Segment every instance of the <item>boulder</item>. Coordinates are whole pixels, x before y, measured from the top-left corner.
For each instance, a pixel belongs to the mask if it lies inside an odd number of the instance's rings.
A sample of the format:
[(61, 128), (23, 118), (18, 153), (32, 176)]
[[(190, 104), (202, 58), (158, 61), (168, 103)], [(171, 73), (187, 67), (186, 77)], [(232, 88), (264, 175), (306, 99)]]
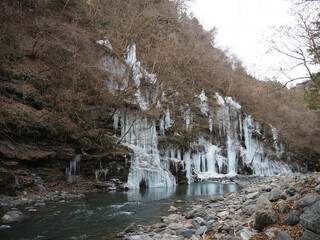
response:
[(14, 211), (10, 211), (6, 212), (2, 218), (1, 217), (1, 222), (5, 224), (15, 223), (19, 223), (25, 220), (26, 218), (26, 217), (21, 211), (15, 210)]
[(255, 210), (254, 223), (254, 229), (259, 230), (260, 230), (269, 225), (277, 222), (278, 216), (277, 212), (274, 209), (271, 203), (268, 199), (268, 197), (264, 194), (262, 194), (259, 198), (256, 204)]
[(299, 213), (298, 212), (294, 210), (295, 211), (291, 211), (282, 221), (281, 224), (284, 225), (288, 225), (293, 226), (299, 223), (300, 221)]
[(277, 233), (277, 234), (274, 240), (289, 240), (294, 239), (286, 232), (281, 232)]
[(318, 235), (308, 230), (305, 230), (301, 238), (299, 239), (302, 240), (320, 240), (320, 235)]
[(320, 194), (312, 193), (310, 194), (309, 194), (302, 198), (294, 202), (294, 204), (299, 210), (304, 208), (307, 207), (313, 206), (312, 205), (320, 200)]
[(300, 217), (303, 228), (307, 229), (313, 232), (318, 235), (320, 235), (320, 200), (306, 210), (305, 211)]
[(272, 201), (278, 201), (280, 198), (282, 192), (278, 189), (276, 188), (274, 189), (272, 189), (269, 196), (269, 200)]

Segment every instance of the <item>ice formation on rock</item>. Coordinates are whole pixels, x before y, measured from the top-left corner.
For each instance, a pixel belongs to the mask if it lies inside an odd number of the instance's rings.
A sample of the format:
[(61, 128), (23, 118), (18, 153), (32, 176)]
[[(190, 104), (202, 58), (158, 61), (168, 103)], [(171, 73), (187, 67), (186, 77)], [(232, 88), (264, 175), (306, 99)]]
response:
[[(128, 66), (132, 72), (131, 77), (136, 89), (133, 100), (128, 98), (128, 102), (137, 104), (142, 111), (139, 113), (131, 111), (116, 112), (113, 117), (114, 121), (113, 125), (115, 129), (121, 127), (121, 134), (122, 144), (127, 146), (133, 150), (127, 186), (131, 188), (137, 188), (141, 186), (154, 187), (170, 187), (175, 186), (177, 173), (182, 170), (189, 183), (198, 180), (228, 176), (233, 176), (244, 171), (244, 168), (251, 169), (253, 174), (266, 176), (291, 172), (289, 165), (274, 158), (279, 158), (284, 151), (282, 146), (278, 141), (276, 129), (271, 126), (273, 140), (271, 147), (266, 145), (265, 137), (260, 129), (260, 125), (244, 112), (239, 104), (230, 97), (223, 97), (216, 92), (212, 100), (208, 98), (203, 90), (197, 95), (199, 111), (207, 121), (210, 137), (199, 134), (198, 139), (190, 144), (189, 150), (178, 147), (167, 147), (159, 146), (158, 137), (165, 137), (165, 130), (170, 128), (175, 120), (171, 115), (170, 109), (175, 103), (169, 103), (164, 92), (160, 93), (157, 90), (157, 79), (155, 74), (148, 73), (141, 65), (136, 56), (136, 44), (128, 46), (124, 59), (126, 65), (110, 57), (106, 57), (103, 63), (105, 70), (111, 73), (114, 78), (122, 78), (122, 82), (109, 81), (108, 86), (112, 90), (128, 86), (129, 80), (125, 73)], [(190, 106), (186, 104), (180, 107), (181, 114), (184, 120), (186, 132), (192, 130), (195, 116), (192, 112)], [(158, 116), (149, 117), (143, 113), (155, 105), (159, 112)], [(141, 81), (145, 81), (154, 86), (153, 91), (142, 87)], [(105, 42), (99, 44), (106, 45), (112, 51), (112, 46)], [(214, 108), (210, 106), (209, 102), (217, 102)]]

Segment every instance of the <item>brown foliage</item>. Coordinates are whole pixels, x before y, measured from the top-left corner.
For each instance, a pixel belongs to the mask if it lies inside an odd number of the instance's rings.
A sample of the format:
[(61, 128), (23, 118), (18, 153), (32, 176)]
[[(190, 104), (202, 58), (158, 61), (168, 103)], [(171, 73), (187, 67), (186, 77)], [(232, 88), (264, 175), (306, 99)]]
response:
[[(12, 1), (6, 0), (0, 3), (0, 67), (4, 79), (6, 72), (28, 75), (27, 83), (35, 88), (44, 103), (44, 108), (54, 115), (63, 115), (79, 129), (83, 131), (87, 129), (104, 128), (106, 122), (115, 110), (129, 105), (126, 101), (137, 89), (131, 81), (125, 90), (118, 90), (114, 96), (108, 92), (105, 82), (109, 80), (110, 74), (101, 68), (101, 55), (113, 56), (120, 61), (129, 45), (136, 43), (138, 58), (149, 72), (157, 74), (159, 93), (165, 93), (168, 104), (172, 104), (174, 116), (178, 121), (181, 117), (180, 106), (194, 108), (198, 100), (195, 96), (205, 90), (210, 102), (214, 105), (213, 92), (231, 96), (242, 105), (244, 110), (261, 123), (270, 123), (278, 129), (281, 135), (291, 141), (294, 146), (308, 145), (320, 150), (319, 129), (319, 114), (311, 111), (300, 101), (301, 92), (297, 89), (282, 89), (273, 91), (279, 87), (273, 83), (259, 82), (248, 75), (236, 59), (229, 59), (224, 52), (213, 47), (214, 39), (214, 30), (206, 32), (196, 20), (181, 11), (183, 4), (165, 0), (158, 1), (152, 0), (117, 0), (78, 1), (64, 0), (44, 0)], [(107, 39), (112, 43), (113, 51), (95, 44), (98, 39)], [(195, 132), (201, 130), (201, 122), (199, 118), (199, 127), (195, 127)], [(159, 114), (152, 109), (148, 114)], [(131, 76), (129, 69), (125, 77)], [(154, 87), (146, 84), (145, 89)], [(124, 79), (116, 79), (120, 83)]]

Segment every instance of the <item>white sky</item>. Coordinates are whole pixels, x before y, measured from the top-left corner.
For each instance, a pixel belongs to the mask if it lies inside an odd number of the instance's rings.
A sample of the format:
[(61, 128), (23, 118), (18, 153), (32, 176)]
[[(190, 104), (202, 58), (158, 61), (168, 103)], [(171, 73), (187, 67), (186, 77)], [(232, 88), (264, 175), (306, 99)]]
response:
[(265, 54), (270, 47), (267, 43), (266, 38), (271, 36), (273, 26), (279, 26), (290, 23), (292, 20), (289, 13), (292, 1), (290, 0), (194, 0), (191, 6), (191, 10), (195, 16), (207, 30), (215, 26), (219, 29), (216, 38), (216, 46), (223, 49), (229, 49), (230, 52), (235, 54), (243, 63), (249, 73), (254, 76), (260, 79), (271, 78), (276, 75), (276, 71), (272, 71), (278, 68), (287, 59), (283, 56), (275, 54)]

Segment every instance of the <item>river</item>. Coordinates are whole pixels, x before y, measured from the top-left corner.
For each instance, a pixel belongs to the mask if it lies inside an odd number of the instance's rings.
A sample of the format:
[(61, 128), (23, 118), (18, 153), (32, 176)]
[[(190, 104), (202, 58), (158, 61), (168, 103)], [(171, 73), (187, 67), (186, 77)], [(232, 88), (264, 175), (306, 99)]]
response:
[[(221, 195), (230, 192), (234, 192), (238, 190), (237, 184), (226, 184), (214, 182), (201, 182), (188, 185), (183, 185), (171, 188), (152, 188), (140, 190), (132, 190), (125, 192), (101, 193), (92, 193), (86, 194), (84, 198), (73, 200), (69, 203), (48, 203), (46, 207), (38, 208), (37, 212), (25, 212), (29, 217), (28, 221), (14, 225), (9, 229), (0, 229), (1, 239), (23, 240), (36, 239), (68, 239), (72, 240), (83, 239), (115, 239), (116, 234), (132, 223), (147, 225), (155, 223), (160, 221), (162, 216), (169, 215), (168, 209), (172, 206), (178, 207), (180, 211), (186, 210), (194, 200), (198, 200), (208, 196)], [(180, 199), (183, 203), (175, 203)]]

